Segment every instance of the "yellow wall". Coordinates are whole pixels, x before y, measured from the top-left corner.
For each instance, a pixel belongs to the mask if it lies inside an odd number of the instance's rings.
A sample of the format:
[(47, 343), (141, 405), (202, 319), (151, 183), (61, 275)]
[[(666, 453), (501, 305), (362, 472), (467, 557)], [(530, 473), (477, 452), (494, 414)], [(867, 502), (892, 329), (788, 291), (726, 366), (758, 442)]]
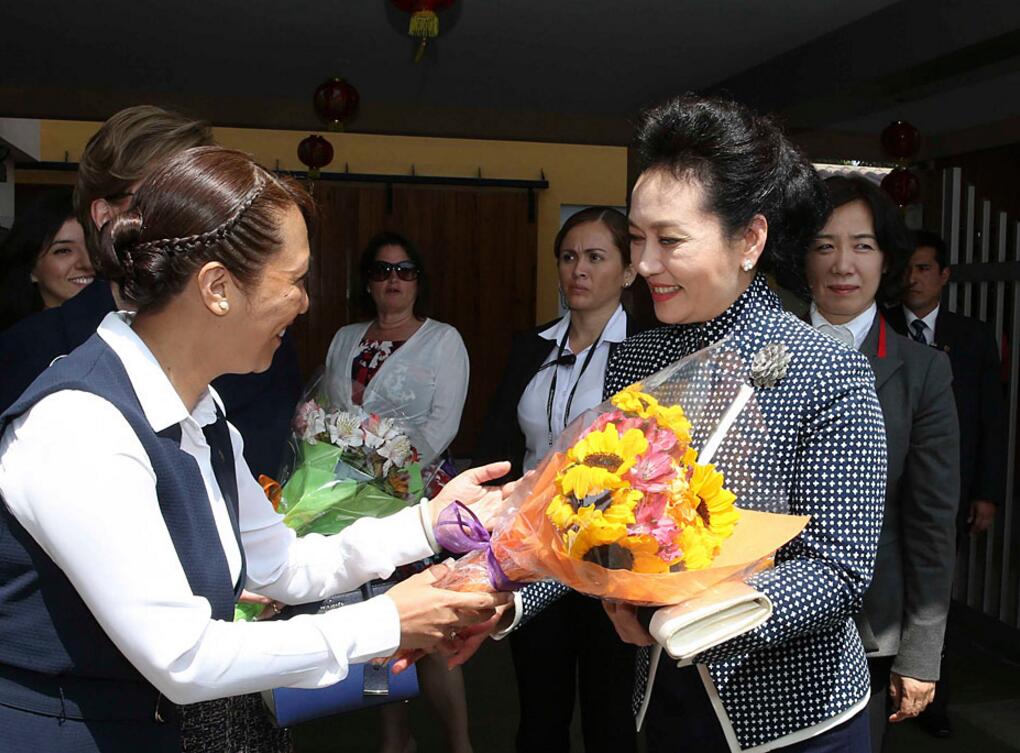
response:
[[(333, 133), (323, 134), (334, 146), (335, 158), (327, 170), (343, 171), (345, 162), (354, 173), (409, 175), (413, 164), (418, 175), (453, 177), (474, 177), (480, 167), (483, 177), (507, 179), (538, 179), (543, 170), (550, 188), (537, 192), (538, 249), (536, 315), (538, 322), (550, 319), (557, 313), (557, 287), (552, 246), (559, 224), (560, 205), (625, 204), (627, 161), (626, 148), (528, 142), (494, 141)], [(304, 170), (296, 155), (297, 145), (307, 132), (230, 128), (215, 128), (215, 135), (220, 144), (252, 153), (265, 166), (289, 170)], [(90, 122), (45, 120), (41, 122), (41, 160), (78, 162), (84, 145), (100, 124)]]

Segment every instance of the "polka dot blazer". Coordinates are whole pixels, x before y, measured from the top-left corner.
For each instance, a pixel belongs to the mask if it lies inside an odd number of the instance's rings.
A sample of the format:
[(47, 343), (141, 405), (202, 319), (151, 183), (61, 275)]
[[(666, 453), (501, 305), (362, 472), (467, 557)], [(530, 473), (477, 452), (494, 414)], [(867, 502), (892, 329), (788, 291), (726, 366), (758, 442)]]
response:
[[(703, 324), (662, 327), (630, 338), (616, 350), (606, 369), (606, 396), (722, 339), (741, 356), (749, 374), (752, 357), (767, 344), (783, 343), (792, 355), (787, 373), (775, 386), (756, 389), (756, 401), (768, 428), (765, 446), (749, 458), (754, 487), (733, 490), (744, 499), (760, 490), (783, 495), (791, 513), (812, 516), (804, 532), (776, 553), (775, 567), (749, 577), (748, 583), (771, 598), (775, 612), (762, 626), (695, 658), (734, 751), (791, 743), (811, 729), (862, 706), (869, 694), (869, 680), (863, 648), (851, 617), (859, 610), (872, 575), (884, 504), (886, 465), (885, 431), (872, 371), (865, 356), (842, 346), (784, 311), (760, 274), (743, 294), (722, 316)], [(559, 584), (538, 583), (522, 591), (522, 624), (567, 590)], [(635, 689), (635, 711), (646, 693), (649, 651), (639, 652)], [(727, 473), (727, 455), (721, 448), (715, 459), (721, 471)]]

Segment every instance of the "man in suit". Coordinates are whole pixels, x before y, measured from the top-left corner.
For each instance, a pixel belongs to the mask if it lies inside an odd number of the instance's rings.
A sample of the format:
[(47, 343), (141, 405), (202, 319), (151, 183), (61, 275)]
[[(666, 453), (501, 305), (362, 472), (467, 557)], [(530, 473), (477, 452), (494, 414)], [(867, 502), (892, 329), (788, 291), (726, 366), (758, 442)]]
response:
[[(957, 539), (959, 543), (965, 532), (974, 535), (983, 533), (994, 519), (998, 505), (1004, 501), (1006, 457), (1006, 412), (1000, 378), (1000, 360), (995, 340), (988, 327), (980, 321), (951, 312), (941, 305), (942, 292), (950, 276), (945, 242), (934, 233), (920, 231), (915, 234), (915, 249), (907, 269), (907, 288), (901, 306), (889, 309), (887, 319), (896, 330), (918, 341), (946, 352), (950, 359), (953, 375), (953, 389), (960, 427), (960, 504), (957, 516)], [(952, 729), (946, 710), (949, 689), (944, 666), (935, 699), (921, 719), (926, 730), (939, 737), (951, 737)]]
[(946, 352), (951, 362), (961, 437), (961, 507), (958, 517), (959, 533), (981, 534), (989, 527), (1005, 494), (1006, 411), (1000, 376), (999, 352), (990, 329), (979, 320), (950, 312), (941, 303), (942, 292), (950, 276), (946, 247), (941, 238), (933, 233), (922, 231), (915, 234), (916, 248), (907, 270), (907, 287), (901, 306), (889, 310), (887, 318), (895, 330)]
[[(74, 197), (76, 214), (84, 230), (89, 253), (94, 256), (99, 250), (101, 227), (112, 217), (128, 209), (135, 190), (157, 165), (184, 149), (215, 144), (208, 124), (151, 106), (135, 106), (116, 113), (91, 138), (81, 156)], [(8, 408), (52, 361), (79, 346), (92, 335), (108, 312), (131, 307), (120, 300), (117, 286), (99, 278), (64, 305), (38, 312), (0, 333), (0, 412)], [(282, 459), (292, 414), (301, 393), (302, 382), (292, 338), (286, 336), (268, 371), (255, 375), (226, 375), (213, 382), (233, 423), (245, 439), (244, 456), (255, 474), (277, 475)]]

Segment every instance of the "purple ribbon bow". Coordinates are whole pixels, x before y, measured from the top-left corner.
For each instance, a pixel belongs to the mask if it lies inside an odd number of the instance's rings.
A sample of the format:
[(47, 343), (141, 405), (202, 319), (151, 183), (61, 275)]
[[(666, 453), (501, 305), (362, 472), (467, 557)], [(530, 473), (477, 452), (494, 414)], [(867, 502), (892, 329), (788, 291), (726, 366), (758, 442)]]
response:
[(456, 554), (464, 554), (471, 551), (485, 550), (489, 581), (496, 591), (510, 591), (520, 589), (525, 584), (509, 579), (498, 563), (491, 546), (491, 536), (477, 516), (466, 506), (458, 501), (449, 505), (442, 510), (434, 527), (436, 541), (443, 548)]

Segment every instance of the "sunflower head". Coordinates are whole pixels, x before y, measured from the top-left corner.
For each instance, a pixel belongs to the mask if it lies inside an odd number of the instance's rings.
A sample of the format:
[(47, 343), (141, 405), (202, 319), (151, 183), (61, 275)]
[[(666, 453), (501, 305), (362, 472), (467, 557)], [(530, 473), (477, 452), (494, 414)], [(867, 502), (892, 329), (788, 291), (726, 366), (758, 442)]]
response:
[(632, 571), (639, 573), (663, 573), (669, 571), (669, 564), (658, 556), (659, 545), (655, 538), (648, 534), (627, 536), (620, 544), (629, 550), (633, 558)]
[(611, 399), (611, 403), (620, 410), (637, 415), (646, 419), (653, 417), (659, 406), (658, 401), (650, 395), (641, 391), (643, 386), (639, 382), (615, 394)]
[(676, 436), (679, 443), (683, 446), (689, 445), (691, 438), (691, 424), (681, 406), (677, 405), (665, 407), (659, 406), (655, 416), (657, 423), (673, 432)]
[(681, 531), (679, 544), (682, 551), (682, 564), (684, 569), (691, 570), (703, 569), (709, 566), (718, 551), (718, 539), (701, 525), (691, 525)]
[(648, 441), (639, 429), (628, 429), (621, 437), (615, 424), (609, 423), (602, 429), (589, 432), (568, 451), (568, 459), (571, 463), (560, 477), (560, 488), (564, 494), (572, 494), (580, 500), (594, 492), (620, 489), (625, 483), (621, 477), (634, 465), (638, 456), (647, 450)]
[(735, 495), (723, 487), (724, 479), (723, 474), (715, 470), (714, 465), (696, 465), (690, 482), (690, 490), (696, 500), (696, 511), (705, 529), (720, 541), (730, 536), (739, 518), (739, 509), (735, 507)]

